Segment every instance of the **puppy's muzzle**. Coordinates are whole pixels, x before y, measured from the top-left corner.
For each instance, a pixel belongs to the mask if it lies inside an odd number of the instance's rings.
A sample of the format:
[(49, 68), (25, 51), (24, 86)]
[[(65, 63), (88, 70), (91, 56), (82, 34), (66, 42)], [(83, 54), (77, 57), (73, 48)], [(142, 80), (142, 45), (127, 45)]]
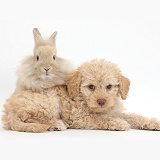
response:
[(98, 99), (97, 101), (98, 105), (102, 106), (101, 107), (105, 105), (106, 101), (105, 99)]

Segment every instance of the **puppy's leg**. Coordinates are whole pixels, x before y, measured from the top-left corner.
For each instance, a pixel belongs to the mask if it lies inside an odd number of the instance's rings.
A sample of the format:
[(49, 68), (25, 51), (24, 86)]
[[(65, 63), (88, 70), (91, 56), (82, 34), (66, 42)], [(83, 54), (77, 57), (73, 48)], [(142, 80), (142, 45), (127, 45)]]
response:
[(104, 129), (105, 128), (107, 127), (108, 130), (115, 131), (113, 130), (120, 131), (125, 131), (130, 129), (130, 124), (126, 121), (122, 119), (118, 118), (114, 119), (115, 118), (108, 118), (110, 119), (106, 119), (104, 124), (102, 125)]
[(130, 128), (130, 124), (126, 121), (122, 119), (118, 118), (114, 119), (115, 118), (106, 118), (94, 116), (92, 117), (87, 117), (82, 120), (82, 119), (77, 121), (73, 121), (72, 126), (71, 124), (70, 128), (87, 129), (93, 129), (98, 130), (96, 129), (104, 130), (121, 131), (129, 130)]
[(9, 130), (13, 130), (23, 132), (38, 132), (36, 133), (47, 131), (50, 126), (49, 120), (50, 121), (49, 117), (45, 114), (45, 112), (37, 110), (26, 110), (26, 108), (25, 107), (15, 108), (17, 109), (13, 108), (15, 107), (11, 108), (7, 106), (6, 107), (4, 111), (4, 114), (2, 118), (4, 128)]
[(54, 130), (55, 131), (63, 131), (67, 129), (67, 127), (63, 121), (59, 119), (55, 119), (51, 121), (51, 125), (48, 130), (50, 131)]
[(32, 123), (28, 123), (24, 122), (18, 117), (14, 114), (9, 114), (11, 115), (4, 115), (2, 118), (3, 123), (3, 127), (8, 130), (12, 130), (22, 132), (33, 132), (38, 133), (47, 131), (47, 129), (51, 126), (48, 124)]
[(150, 119), (140, 115), (135, 114), (131, 114), (123, 113), (120, 116), (120, 118), (122, 118), (128, 122), (131, 126), (132, 129), (136, 129), (147, 130), (160, 130), (160, 121), (158, 121), (158, 120), (154, 118)]

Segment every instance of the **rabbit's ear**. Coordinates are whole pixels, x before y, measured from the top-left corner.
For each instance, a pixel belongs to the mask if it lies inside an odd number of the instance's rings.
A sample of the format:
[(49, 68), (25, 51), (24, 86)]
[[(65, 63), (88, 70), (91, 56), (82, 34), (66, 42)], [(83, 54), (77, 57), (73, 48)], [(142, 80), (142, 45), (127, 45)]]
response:
[(119, 92), (121, 96), (121, 97), (124, 101), (127, 97), (129, 91), (130, 85), (130, 80), (124, 76), (122, 75), (120, 75), (119, 78)]
[(34, 28), (33, 31), (34, 39), (35, 41), (35, 45), (38, 45), (42, 40), (43, 39), (38, 29), (39, 28)]
[(57, 31), (55, 31), (49, 38), (49, 39), (54, 47), (56, 47), (56, 41)]
[(72, 73), (66, 77), (66, 83), (68, 91), (69, 97), (73, 99), (77, 96), (78, 96), (80, 88), (81, 81), (81, 77), (79, 71), (76, 71)]

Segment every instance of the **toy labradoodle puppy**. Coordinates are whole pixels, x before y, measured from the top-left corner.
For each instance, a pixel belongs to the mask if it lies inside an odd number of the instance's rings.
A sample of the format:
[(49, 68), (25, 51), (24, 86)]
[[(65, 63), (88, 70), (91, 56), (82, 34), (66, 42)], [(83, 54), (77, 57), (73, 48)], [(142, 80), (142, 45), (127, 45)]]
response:
[(155, 119), (149, 119), (137, 114), (128, 114), (123, 112), (124, 110), (123, 106), (122, 101), (126, 99), (129, 91), (130, 84), (130, 80), (123, 75), (117, 65), (113, 63), (107, 61), (103, 60), (94, 60), (87, 62), (83, 64), (74, 72), (67, 77), (66, 82), (67, 86), (67, 90), (63, 87), (57, 87), (57, 90), (61, 99), (62, 105), (62, 119), (69, 124), (69, 128), (76, 129), (91, 129), (100, 130), (98, 129), (107, 130), (115, 130), (119, 131), (132, 129), (155, 130), (160, 130), (160, 122)]

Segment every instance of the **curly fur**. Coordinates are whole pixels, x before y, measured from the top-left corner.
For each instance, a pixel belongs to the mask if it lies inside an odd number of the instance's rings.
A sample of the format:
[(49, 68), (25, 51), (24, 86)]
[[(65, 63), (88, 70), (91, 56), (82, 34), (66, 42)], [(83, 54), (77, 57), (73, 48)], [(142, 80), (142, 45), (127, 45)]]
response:
[(17, 85), (15, 93), (8, 99), (4, 105), (4, 114), (2, 118), (3, 124), (5, 129), (12, 130), (27, 132), (43, 132), (49, 130), (65, 130), (66, 126), (63, 122), (60, 117), (60, 102), (59, 98), (56, 93), (52, 87), (56, 85), (61, 85), (65, 84), (65, 79), (67, 74), (71, 73), (74, 69), (69, 61), (63, 59), (56, 56), (56, 48), (55, 44), (56, 32), (53, 33), (50, 38), (44, 40), (41, 35), (37, 28), (34, 28), (33, 31), (35, 43), (34, 52), (34, 56), (30, 56), (25, 59), (22, 63), (17, 72), (18, 76)]
[[(4, 125), (4, 128), (13, 130), (31, 132), (43, 132), (49, 130), (65, 130), (66, 128), (63, 122), (71, 129), (93, 129), (112, 130), (116, 130), (120, 131), (132, 129), (155, 130), (160, 130), (160, 122), (155, 119), (150, 119), (137, 114), (129, 113), (123, 113), (124, 109), (121, 100), (126, 99), (129, 91), (130, 82), (129, 79), (122, 75), (120, 70), (117, 65), (107, 61), (103, 60), (92, 60), (92, 61), (85, 63), (79, 67), (76, 71), (71, 74), (67, 76), (66, 82), (67, 86), (56, 86), (52, 88), (45, 90), (41, 94), (39, 93), (27, 90), (25, 91), (19, 91), (15, 93), (6, 101), (4, 113), (2, 120)], [(95, 89), (93, 90), (89, 88), (90, 85), (94, 85)], [(98, 103), (101, 99), (105, 100), (105, 103)], [(113, 86), (111, 88), (107, 88), (108, 84)]]
[[(56, 56), (57, 51), (56, 46), (56, 38), (57, 32), (55, 32), (47, 39), (43, 39), (38, 29), (34, 27), (33, 32), (35, 42), (34, 53), (34, 54), (35, 55), (26, 57), (21, 63), (17, 71), (17, 77), (18, 75), (16, 91), (19, 90), (23, 90), (30, 89), (33, 91), (40, 92), (44, 89), (46, 89), (52, 87), (56, 85), (61, 85), (65, 84), (65, 76), (70, 73), (73, 72), (74, 69), (71, 63), (67, 60)], [(38, 55), (38, 60), (37, 58)]]
[(34, 92), (30, 90), (17, 91), (9, 98), (7, 100), (4, 106), (5, 110), (4, 109), (4, 114), (2, 118), (3, 123), (3, 127), (8, 130), (12, 130), (24, 132), (43, 132), (49, 130), (66, 130), (66, 126), (62, 120), (60, 118), (60, 111), (61, 103), (59, 98), (54, 88), (49, 88), (51, 89), (44, 90), (40, 93)]
[[(67, 76), (66, 82), (68, 91), (63, 87), (59, 88), (58, 86), (57, 90), (62, 102), (62, 118), (69, 126), (69, 128), (80, 129), (93, 129), (116, 130), (129, 130), (130, 128), (134, 129), (155, 130), (160, 130), (160, 122), (155, 119), (149, 119), (140, 115), (130, 113), (130, 114), (125, 113), (121, 100), (125, 100), (127, 97), (129, 91), (130, 83), (129, 79), (122, 75), (120, 70), (117, 65), (102, 59), (103, 60), (93, 60), (82, 65), (73, 73)], [(94, 85), (94, 89), (90, 88), (90, 85)], [(112, 87), (107, 87), (112, 84)]]

